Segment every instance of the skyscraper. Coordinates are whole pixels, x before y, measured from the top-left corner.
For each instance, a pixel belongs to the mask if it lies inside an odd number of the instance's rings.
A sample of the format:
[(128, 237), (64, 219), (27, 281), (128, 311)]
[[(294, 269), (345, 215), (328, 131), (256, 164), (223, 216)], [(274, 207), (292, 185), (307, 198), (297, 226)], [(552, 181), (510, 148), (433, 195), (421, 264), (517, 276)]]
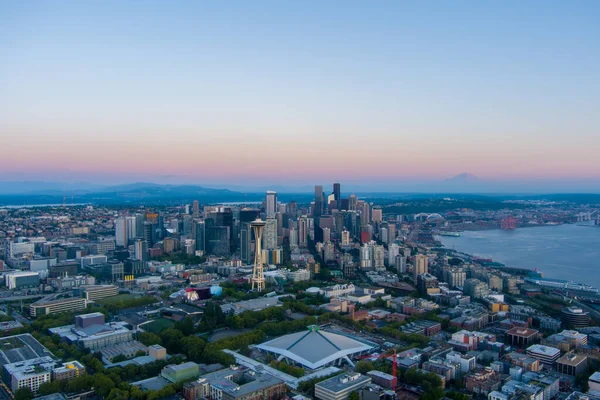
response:
[(415, 257), (413, 276), (413, 277), (416, 283), (417, 277), (417, 276), (421, 274), (428, 273), (428, 257), (425, 255), (421, 254), (417, 254)]
[(277, 193), (274, 191), (267, 191), (266, 194), (265, 205), (265, 209), (266, 217), (269, 218), (274, 217), (276, 212), (277, 212)]
[(134, 248), (134, 255), (135, 259), (139, 260), (144, 261), (144, 262), (148, 260), (148, 253), (146, 240), (138, 239), (135, 241)]
[(136, 238), (136, 228), (137, 224), (136, 217), (132, 216), (121, 216), (116, 219), (115, 224), (115, 233), (116, 245), (123, 247), (127, 246), (129, 239)]
[(338, 209), (340, 209), (341, 203), (341, 187), (340, 183), (334, 183), (333, 185), (333, 189), (334, 199), (336, 203)]
[(192, 213), (192, 217), (195, 218), (199, 218), (200, 214), (200, 211), (198, 199), (193, 201)]
[(196, 221), (195, 224), (195, 234), (196, 250), (205, 251), (206, 249), (206, 237), (205, 222), (203, 221)]
[(252, 259), (251, 255), (252, 255), (251, 249), (252, 243), (252, 228), (250, 222), (241, 222), (240, 239), (240, 252), (241, 260), (246, 263), (250, 263)]
[(329, 228), (325, 227), (323, 229), (322, 227), (323, 235), (323, 243), (327, 243), (330, 242), (331, 235), (331, 231)]
[(396, 258), (400, 253), (400, 248), (398, 244), (393, 243), (389, 245), (388, 250), (388, 265), (392, 267), (397, 265), (396, 264)]
[(349, 197), (349, 204), (348, 209), (351, 211), (357, 211), (357, 198), (355, 194), (351, 194)]
[(309, 230), (308, 222), (308, 218), (305, 216), (303, 216), (298, 219), (298, 238), (299, 246), (301, 247), (305, 247), (307, 246), (308, 234), (308, 228)]
[(323, 195), (323, 186), (321, 185), (316, 185), (315, 188), (315, 197), (314, 204), (313, 217), (315, 218), (315, 222), (318, 223), (318, 217), (322, 216), (323, 210), (323, 204), (324, 200)]
[(298, 230), (295, 228), (293, 228), (289, 230), (289, 241), (290, 247), (295, 248), (293, 247), (298, 247)]
[(271, 250), (275, 250), (277, 247), (277, 219), (273, 218), (267, 218), (265, 222), (263, 238), (264, 245), (264, 249)]

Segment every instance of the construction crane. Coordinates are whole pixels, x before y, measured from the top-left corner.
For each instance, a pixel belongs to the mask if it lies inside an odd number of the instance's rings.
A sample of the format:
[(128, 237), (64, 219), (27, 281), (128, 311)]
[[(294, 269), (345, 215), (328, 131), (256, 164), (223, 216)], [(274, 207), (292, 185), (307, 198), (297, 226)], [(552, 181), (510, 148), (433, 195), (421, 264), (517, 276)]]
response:
[(374, 354), (362, 356), (358, 357), (362, 360), (365, 359), (375, 360), (382, 359), (388, 359), (392, 358), (392, 374), (391, 374), (395, 379), (392, 383), (392, 388), (395, 392), (396, 388), (397, 378), (397, 356), (396, 349), (393, 349), (393, 354), (387, 354), (385, 353), (377, 355), (372, 355)]

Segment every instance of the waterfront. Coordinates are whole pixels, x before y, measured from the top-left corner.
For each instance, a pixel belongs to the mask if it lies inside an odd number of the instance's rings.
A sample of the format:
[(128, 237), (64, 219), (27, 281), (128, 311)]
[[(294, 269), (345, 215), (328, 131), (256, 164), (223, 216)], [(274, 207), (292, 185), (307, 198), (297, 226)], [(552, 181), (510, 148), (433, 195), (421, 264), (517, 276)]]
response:
[(495, 261), (505, 264), (507, 267), (532, 269), (536, 268), (542, 272), (546, 278), (564, 279), (588, 284), (600, 289), (600, 228), (567, 224), (568, 225), (546, 226), (506, 230), (470, 231), (461, 232), (461, 237), (442, 236), (438, 237), (445, 247), (461, 252), (484, 258), (491, 258)]

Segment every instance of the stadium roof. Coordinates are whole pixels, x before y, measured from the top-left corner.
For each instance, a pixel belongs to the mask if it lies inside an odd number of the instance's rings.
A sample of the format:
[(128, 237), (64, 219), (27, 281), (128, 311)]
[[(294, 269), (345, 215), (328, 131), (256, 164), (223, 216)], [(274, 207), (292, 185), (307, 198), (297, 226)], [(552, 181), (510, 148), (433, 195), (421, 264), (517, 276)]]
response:
[(316, 369), (328, 364), (341, 358), (344, 358), (356, 353), (370, 351), (374, 347), (358, 341), (338, 334), (319, 330), (318, 326), (309, 326), (307, 331), (286, 335), (256, 346), (258, 348), (265, 351), (278, 354), (311, 369)]

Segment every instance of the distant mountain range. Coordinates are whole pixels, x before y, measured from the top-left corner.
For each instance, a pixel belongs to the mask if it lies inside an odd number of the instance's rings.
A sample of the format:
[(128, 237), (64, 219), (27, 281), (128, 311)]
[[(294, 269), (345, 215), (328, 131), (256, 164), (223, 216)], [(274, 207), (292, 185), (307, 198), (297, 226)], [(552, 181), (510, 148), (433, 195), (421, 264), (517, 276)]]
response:
[(165, 185), (143, 182), (105, 187), (77, 187), (45, 184), (41, 187), (33, 185), (27, 191), (22, 189), (28, 186), (20, 183), (6, 187), (3, 183), (0, 183), (0, 204), (9, 205), (42, 204), (59, 204), (65, 202), (69, 204), (78, 203), (97, 203), (110, 204), (135, 202), (136, 203), (171, 203), (179, 201), (191, 201), (195, 199), (204, 202), (255, 201), (262, 200), (263, 194), (234, 192), (226, 189), (215, 189), (194, 185)]
[[(72, 183), (33, 181), (20, 181), (16, 182), (0, 182), (0, 205), (53, 204), (62, 204), (64, 199), (68, 204), (81, 203), (121, 204), (128, 203), (145, 203), (149, 204), (199, 201), (203, 203), (230, 202), (246, 202), (263, 201), (265, 189), (277, 190), (280, 201), (310, 201), (314, 192), (313, 186), (295, 186), (276, 185), (258, 188), (231, 185), (238, 191), (224, 188), (213, 188), (192, 184), (162, 184), (147, 182), (140, 182), (108, 186), (82, 182)], [(585, 201), (600, 202), (600, 195), (579, 195), (575, 197), (568, 193), (568, 187), (565, 183), (564, 190), (552, 190), (552, 185), (540, 181), (537, 185), (510, 181), (500, 182), (483, 180), (470, 173), (462, 173), (456, 176), (439, 181), (414, 181), (406, 183), (397, 182), (395, 186), (403, 189), (394, 191), (385, 186), (382, 190), (367, 190), (370, 188), (342, 184), (343, 193), (353, 192), (361, 197), (382, 198), (402, 198), (408, 194), (415, 195), (449, 194), (480, 195), (493, 196), (499, 198), (530, 198), (555, 200), (578, 199), (578, 203)], [(597, 190), (598, 186), (590, 183), (589, 188)], [(556, 195), (541, 195), (545, 193), (564, 193)], [(579, 193), (573, 189), (570, 193)]]

